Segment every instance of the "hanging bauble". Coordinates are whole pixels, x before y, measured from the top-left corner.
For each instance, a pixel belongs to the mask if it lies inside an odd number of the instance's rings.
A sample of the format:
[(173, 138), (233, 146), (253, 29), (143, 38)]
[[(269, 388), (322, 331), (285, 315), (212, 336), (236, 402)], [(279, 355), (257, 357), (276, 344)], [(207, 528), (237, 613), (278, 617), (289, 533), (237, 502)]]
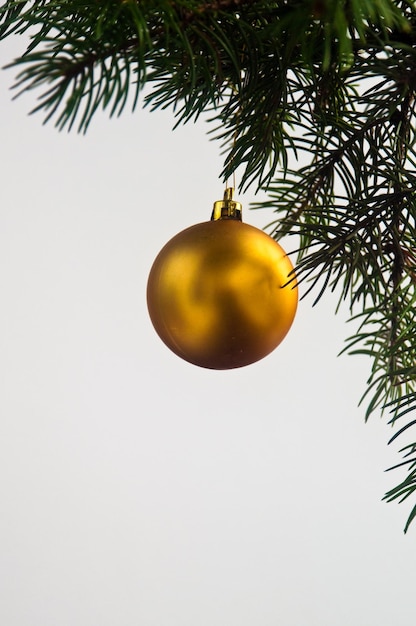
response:
[(282, 247), (266, 233), (241, 221), (241, 204), (233, 200), (233, 188), (226, 188), (223, 201), (215, 202), (211, 220), (189, 227), (172, 238), (163, 248), (155, 260), (150, 272), (147, 289), (148, 310), (155, 330), (166, 345), (181, 358), (198, 366), (214, 369), (228, 369), (242, 367), (262, 359), (277, 347), (289, 331), (296, 312), (298, 297), (292, 264)]

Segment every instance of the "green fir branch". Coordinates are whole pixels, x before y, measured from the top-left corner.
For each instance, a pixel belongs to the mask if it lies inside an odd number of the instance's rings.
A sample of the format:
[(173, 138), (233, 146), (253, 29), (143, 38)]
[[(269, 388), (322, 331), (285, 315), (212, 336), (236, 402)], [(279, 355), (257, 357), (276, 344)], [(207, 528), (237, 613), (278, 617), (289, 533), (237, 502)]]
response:
[[(396, 430), (391, 440), (408, 437), (416, 425), (411, 415), (416, 406), (415, 320), (416, 280), (416, 153), (415, 149), (416, 39), (416, 8), (411, 0), (206, 0), (34, 0), (7, 0), (0, 8), (0, 40), (21, 34), (27, 43), (18, 59), (8, 64), (19, 71), (15, 86), (18, 94), (34, 90), (39, 96), (36, 108), (61, 129), (76, 127), (84, 133), (99, 110), (107, 110), (110, 116), (122, 113), (129, 104), (134, 110), (146, 85), (144, 104), (152, 109), (171, 108), (179, 125), (207, 114), (211, 120), (211, 133), (226, 153), (222, 175), (227, 180), (236, 169), (242, 172), (240, 188), (263, 188), (269, 197), (253, 208), (275, 208), (277, 221), (270, 226), (274, 237), (293, 235), (298, 243), (297, 279), (304, 287), (304, 297), (312, 291), (315, 304), (327, 290), (338, 293), (339, 303), (347, 301), (355, 331), (345, 342), (344, 353), (366, 355), (372, 367), (361, 401), (366, 404), (365, 419), (375, 412), (390, 413), (390, 425)], [(416, 495), (416, 443), (402, 447), (403, 461), (389, 469), (407, 471), (405, 478), (385, 495), (386, 501), (403, 500)], [(405, 531), (416, 516), (416, 505), (409, 515)]]

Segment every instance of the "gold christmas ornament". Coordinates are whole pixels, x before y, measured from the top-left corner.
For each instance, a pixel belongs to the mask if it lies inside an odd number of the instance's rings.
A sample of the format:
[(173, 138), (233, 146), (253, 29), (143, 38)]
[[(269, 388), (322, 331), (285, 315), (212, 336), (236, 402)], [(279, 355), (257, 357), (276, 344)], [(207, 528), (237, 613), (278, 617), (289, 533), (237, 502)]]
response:
[(245, 366), (263, 358), (279, 345), (291, 327), (297, 309), (298, 295), (291, 262), (280, 245), (264, 232), (241, 221), (241, 204), (233, 200), (233, 188), (226, 188), (223, 201), (215, 202), (211, 220), (189, 227), (172, 238), (163, 248), (155, 260), (150, 272), (147, 289), (147, 300), (150, 317), (156, 331), (164, 343), (182, 359), (199, 366), (212, 369), (230, 369)]

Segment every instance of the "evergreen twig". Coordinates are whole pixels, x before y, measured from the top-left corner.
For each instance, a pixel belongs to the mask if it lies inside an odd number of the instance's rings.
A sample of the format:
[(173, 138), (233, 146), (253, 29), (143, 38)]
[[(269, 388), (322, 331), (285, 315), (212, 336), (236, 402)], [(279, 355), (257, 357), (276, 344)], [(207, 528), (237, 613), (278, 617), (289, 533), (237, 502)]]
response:
[[(375, 411), (390, 412), (390, 425), (398, 427), (391, 440), (408, 435), (415, 429), (416, 419), (406, 420), (416, 407), (415, 319), (416, 289), (416, 197), (415, 104), (416, 82), (416, 8), (411, 0), (381, 0), (320, 2), (312, 0), (120, 0), (34, 0), (6, 0), (0, 8), (0, 40), (23, 32), (30, 37), (27, 47), (11, 65), (20, 70), (16, 83), (19, 94), (34, 89), (41, 95), (35, 111), (42, 111), (61, 128), (76, 125), (85, 132), (99, 108), (119, 115), (128, 102), (134, 108), (144, 85), (149, 87), (144, 103), (153, 108), (172, 106), (179, 124), (209, 113), (215, 136), (227, 151), (222, 175), (227, 178), (240, 167), (242, 189), (252, 185), (266, 190), (269, 199), (254, 206), (276, 208), (275, 238), (295, 234), (299, 239), (297, 277), (318, 300), (326, 290), (337, 290), (340, 300), (348, 302), (355, 331), (347, 340), (343, 352), (367, 355), (373, 363), (362, 401), (367, 403), (366, 419)], [(405, 469), (405, 478), (385, 495), (385, 499), (402, 501), (416, 494), (416, 441), (401, 449), (404, 460), (390, 469)], [(409, 515), (405, 532), (416, 516), (416, 504)]]

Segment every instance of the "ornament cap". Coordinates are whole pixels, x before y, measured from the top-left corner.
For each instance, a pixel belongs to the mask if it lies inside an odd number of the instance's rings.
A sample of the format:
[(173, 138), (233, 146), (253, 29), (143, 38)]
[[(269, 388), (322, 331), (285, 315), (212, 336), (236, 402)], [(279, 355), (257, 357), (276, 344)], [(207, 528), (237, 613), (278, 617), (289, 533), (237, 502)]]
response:
[(224, 194), (223, 200), (217, 201), (214, 202), (211, 218), (212, 221), (223, 219), (227, 219), (242, 220), (242, 205), (238, 202), (233, 199), (234, 195), (234, 187), (226, 187)]

